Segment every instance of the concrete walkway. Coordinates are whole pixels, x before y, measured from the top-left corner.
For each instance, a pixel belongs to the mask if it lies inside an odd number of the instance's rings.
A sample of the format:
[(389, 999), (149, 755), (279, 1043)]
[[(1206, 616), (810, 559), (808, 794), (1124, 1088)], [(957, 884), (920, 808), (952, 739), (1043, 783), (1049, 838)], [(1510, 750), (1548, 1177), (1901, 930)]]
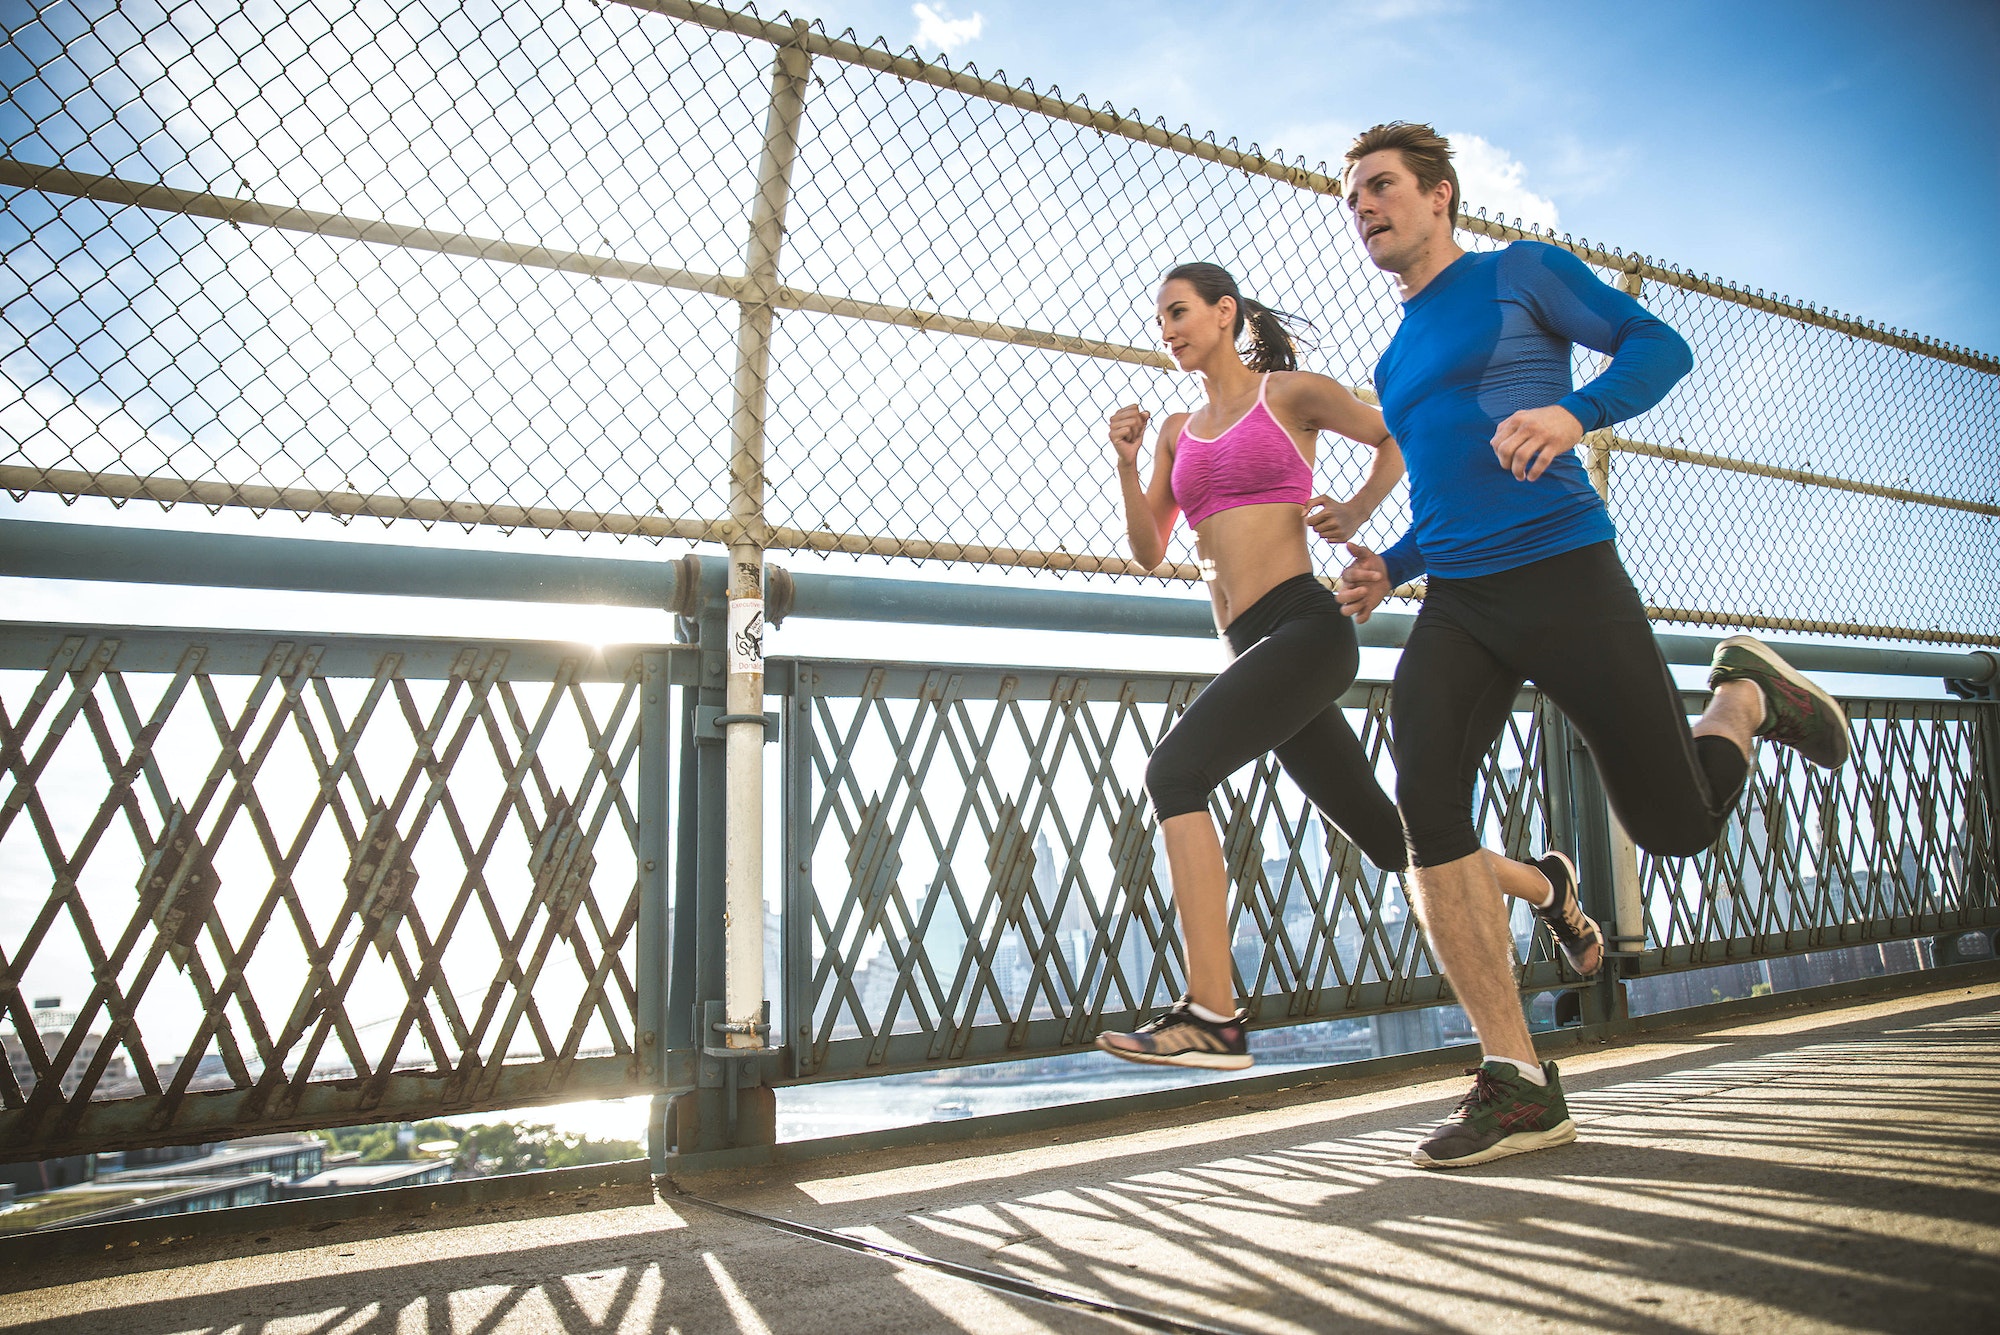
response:
[(1333, 1085), (1041, 1135), (824, 1160), (801, 1169), (692, 1180), (685, 1188), (712, 1200), (1151, 1313), (1142, 1323), (1005, 1294), (933, 1268), (845, 1250), (679, 1200), (606, 1189), (587, 1201), (442, 1211), (421, 1220), (360, 1221), (1, 1271), (0, 1329), (267, 1334), (580, 1330), (718, 1332), (1079, 1331), (1206, 1328), (1227, 1331), (1885, 1331), (1929, 1334), (2000, 1330), (2000, 983), (1708, 1028), (1678, 1030), (1570, 1056), (1563, 1064), (1581, 1134), (1575, 1145), (1446, 1175), (1407, 1167), (1406, 1149), (1463, 1092), (1464, 1080)]

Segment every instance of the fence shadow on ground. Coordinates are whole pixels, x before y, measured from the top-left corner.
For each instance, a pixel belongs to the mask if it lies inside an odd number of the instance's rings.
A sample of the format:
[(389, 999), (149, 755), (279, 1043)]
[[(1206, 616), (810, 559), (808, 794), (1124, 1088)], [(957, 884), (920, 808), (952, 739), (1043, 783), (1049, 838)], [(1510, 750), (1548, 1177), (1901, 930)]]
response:
[[(1999, 1282), (2000, 988), (1986, 987), (1726, 1030), (1689, 1030), (1569, 1059), (1581, 1139), (1573, 1147), (1444, 1176), (1410, 1169), (1403, 1155), (1458, 1082), (1379, 1088), (1327, 1104), (1324, 1089), (1232, 1101), (1201, 1112), (1138, 1117), (1104, 1128), (859, 1156), (776, 1179), (697, 1181), (691, 1189), (730, 1204), (1191, 1322), (1237, 1330), (1468, 1328), (1527, 1318), (1558, 1327), (1620, 1331), (1781, 1323), (1879, 1330), (1976, 1328)], [(133, 1330), (234, 1330), (256, 1335), (295, 1331), (1110, 1329), (1099, 1317), (1002, 1296), (932, 1270), (810, 1243), (761, 1225), (675, 1204), (618, 1204), (527, 1219), (461, 1211), (437, 1221), (358, 1223), (271, 1239), (273, 1251), (235, 1258), (213, 1247), (133, 1282), (159, 1260), (91, 1259), (13, 1277), (16, 1288), (0, 1326), (73, 1330), (80, 1318)]]

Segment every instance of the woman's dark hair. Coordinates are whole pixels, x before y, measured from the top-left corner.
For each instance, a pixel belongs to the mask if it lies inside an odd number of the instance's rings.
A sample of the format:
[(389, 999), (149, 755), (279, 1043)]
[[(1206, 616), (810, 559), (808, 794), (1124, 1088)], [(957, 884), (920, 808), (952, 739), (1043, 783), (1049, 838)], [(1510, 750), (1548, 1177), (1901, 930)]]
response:
[(1216, 305), (1225, 296), (1235, 299), (1237, 308), (1233, 336), (1241, 341), (1247, 326), (1249, 333), (1248, 346), (1238, 346), (1246, 366), (1257, 373), (1297, 370), (1299, 352), (1314, 346), (1305, 335), (1314, 328), (1310, 321), (1271, 308), (1243, 295), (1232, 276), (1220, 266), (1209, 262), (1189, 262), (1174, 267), (1162, 278), (1162, 285), (1176, 279), (1188, 282), (1207, 305)]

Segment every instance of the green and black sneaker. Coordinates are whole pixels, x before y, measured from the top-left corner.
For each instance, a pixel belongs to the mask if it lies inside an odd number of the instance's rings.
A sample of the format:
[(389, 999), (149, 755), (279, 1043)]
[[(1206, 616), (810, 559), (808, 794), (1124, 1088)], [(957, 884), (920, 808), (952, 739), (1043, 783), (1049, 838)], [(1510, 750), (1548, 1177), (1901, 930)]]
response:
[(1555, 1062), (1543, 1063), (1547, 1086), (1538, 1086), (1524, 1078), (1512, 1063), (1489, 1061), (1465, 1073), (1474, 1076), (1474, 1086), (1454, 1110), (1412, 1153), (1412, 1162), (1429, 1170), (1459, 1168), (1574, 1141), (1577, 1129), (1569, 1115)]
[(1751, 635), (1735, 635), (1724, 640), (1716, 647), (1708, 680), (1711, 690), (1724, 681), (1749, 680), (1758, 685), (1765, 699), (1765, 720), (1756, 734), (1793, 749), (1805, 759), (1824, 768), (1836, 768), (1847, 760), (1850, 748), (1847, 721), (1841, 706), (1825, 691), (1791, 667), (1781, 656)]

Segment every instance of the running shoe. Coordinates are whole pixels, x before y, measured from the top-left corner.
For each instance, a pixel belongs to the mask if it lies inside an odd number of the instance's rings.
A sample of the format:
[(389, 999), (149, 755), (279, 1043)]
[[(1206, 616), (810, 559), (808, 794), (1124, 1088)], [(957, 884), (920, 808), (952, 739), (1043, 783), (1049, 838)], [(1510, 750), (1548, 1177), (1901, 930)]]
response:
[(1449, 1169), (1470, 1166), (1512, 1155), (1572, 1142), (1576, 1135), (1575, 1123), (1569, 1116), (1556, 1065), (1552, 1061), (1542, 1064), (1548, 1085), (1538, 1086), (1524, 1078), (1512, 1063), (1490, 1061), (1465, 1072), (1474, 1077), (1474, 1086), (1449, 1116), (1411, 1154), (1415, 1165), (1430, 1169)]
[(1214, 1024), (1193, 1013), (1185, 996), (1159, 1016), (1132, 1033), (1100, 1032), (1095, 1041), (1099, 1050), (1139, 1063), (1231, 1070), (1247, 1068), (1253, 1063), (1248, 1051), (1245, 1027), (1248, 1012), (1239, 1010), (1224, 1023)]
[(1577, 873), (1572, 860), (1560, 851), (1551, 851), (1531, 863), (1548, 879), (1554, 893), (1550, 904), (1532, 910), (1547, 927), (1564, 954), (1572, 970), (1584, 978), (1594, 974), (1603, 966), (1604, 940), (1599, 924), (1582, 911)]
[(1850, 746), (1846, 717), (1840, 705), (1827, 693), (1786, 663), (1777, 653), (1751, 635), (1736, 635), (1723, 640), (1715, 649), (1709, 680), (1711, 690), (1726, 680), (1750, 680), (1759, 686), (1766, 701), (1765, 720), (1756, 734), (1793, 749), (1810, 762), (1829, 769), (1839, 767), (1848, 758)]

